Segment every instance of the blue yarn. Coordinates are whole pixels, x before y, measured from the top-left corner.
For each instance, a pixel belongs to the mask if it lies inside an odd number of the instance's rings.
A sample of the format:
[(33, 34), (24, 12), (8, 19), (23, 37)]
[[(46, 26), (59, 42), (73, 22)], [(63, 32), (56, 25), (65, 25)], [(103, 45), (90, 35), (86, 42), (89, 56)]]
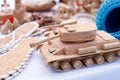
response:
[(96, 24), (99, 30), (103, 30), (109, 33), (113, 36), (120, 40), (120, 0), (105, 0), (101, 5), (99, 9), (98, 8), (98, 12), (96, 16)]

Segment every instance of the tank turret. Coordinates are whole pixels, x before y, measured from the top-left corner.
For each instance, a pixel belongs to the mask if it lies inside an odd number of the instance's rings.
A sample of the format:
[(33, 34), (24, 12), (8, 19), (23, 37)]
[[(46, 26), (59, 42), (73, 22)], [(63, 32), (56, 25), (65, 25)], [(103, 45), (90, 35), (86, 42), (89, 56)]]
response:
[(118, 40), (109, 34), (103, 31), (96, 31), (96, 29), (95, 25), (91, 24), (75, 24), (73, 25), (67, 25), (63, 27), (58, 29), (58, 33), (57, 34), (53, 32), (52, 31), (49, 35), (49, 38), (40, 41), (36, 43), (31, 44), (32, 47), (41, 45), (40, 48), (40, 53), (41, 53), (44, 60), (45, 65), (49, 65), (50, 66), (57, 71), (66, 71), (76, 69), (78, 69), (84, 66), (88, 66), (86, 67), (92, 66), (95, 64), (102, 64), (106, 62), (112, 62), (117, 59), (116, 56), (116, 55), (120, 56), (120, 44), (119, 40)]
[(63, 42), (68, 42), (66, 43), (71, 42), (83, 42), (87, 41), (94, 40), (96, 36), (96, 26), (95, 25), (83, 24), (74, 24), (70, 25), (64, 25), (64, 27), (60, 28), (57, 30), (57, 34), (54, 32), (50, 33), (50, 34), (49, 38), (39, 41), (40, 42), (30, 44), (31, 47), (33, 47), (37, 45), (38, 44), (42, 44), (44, 42), (54, 39), (58, 37), (60, 37), (60, 40)]
[(92, 25), (88, 24), (75, 24), (73, 25), (65, 25), (64, 28), (60, 28), (59, 30), (60, 32), (60, 37), (63, 42), (83, 42), (95, 39), (96, 35), (96, 26), (91, 24)]

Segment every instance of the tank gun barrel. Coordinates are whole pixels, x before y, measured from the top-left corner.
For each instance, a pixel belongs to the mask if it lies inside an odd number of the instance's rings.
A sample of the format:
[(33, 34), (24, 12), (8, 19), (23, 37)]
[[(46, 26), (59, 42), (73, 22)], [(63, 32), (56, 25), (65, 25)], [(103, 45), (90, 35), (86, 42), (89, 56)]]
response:
[(60, 34), (50, 37), (47, 38), (34, 43), (30, 43), (30, 46), (31, 48), (43, 43), (56, 38), (60, 36)]

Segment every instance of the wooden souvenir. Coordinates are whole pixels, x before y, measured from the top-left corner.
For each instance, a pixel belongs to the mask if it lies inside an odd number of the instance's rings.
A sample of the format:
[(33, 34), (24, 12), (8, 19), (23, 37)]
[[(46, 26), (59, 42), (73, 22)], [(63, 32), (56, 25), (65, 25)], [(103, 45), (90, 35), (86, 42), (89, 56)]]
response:
[[(42, 1), (40, 0), (36, 5), (34, 2), (32, 3), (31, 4), (29, 0), (29, 2), (25, 2), (30, 4), (24, 4), (25, 7), (26, 5), (26, 10), (29, 12), (36, 12), (50, 10), (54, 5), (55, 7), (56, 2), (53, 0), (49, 1), (43, 0)], [(40, 3), (42, 4), (39, 4)]]
[(30, 18), (30, 21), (36, 21), (39, 25), (39, 27), (45, 26), (58, 24), (58, 21), (55, 20), (53, 16), (43, 15), (41, 15), (41, 14), (37, 12), (33, 12)]
[(12, 23), (13, 19), (13, 12), (14, 11), (10, 10), (10, 6), (7, 2), (6, 0), (3, 0), (3, 4), (1, 5), (0, 14), (0, 25), (2, 25), (9, 19)]
[(68, 5), (63, 3), (59, 3), (59, 6), (57, 12), (58, 10), (57, 17), (63, 19), (68, 19), (73, 15), (75, 14), (75, 10), (74, 5), (70, 4)]
[(91, 7), (91, 12), (90, 13), (95, 15), (96, 14), (101, 3), (100, 0), (92, 0)]
[(22, 7), (22, 3), (21, 0), (15, 0), (15, 9), (20, 9)]
[(14, 11), (14, 17), (19, 21), (19, 25), (20, 24), (23, 22), (26, 12), (24, 7), (20, 7), (22, 8), (16, 9)]
[(4, 20), (10, 18), (8, 17), (13, 17), (13, 11), (9, 11), (9, 13), (5, 13), (0, 11), (0, 20)]
[(12, 31), (11, 32), (13, 31), (20, 26), (20, 25), (17, 19), (15, 17), (13, 23), (12, 27)]
[(6, 0), (3, 0), (4, 4), (1, 5), (2, 11), (3, 12), (8, 13), (9, 12), (9, 8), (10, 6), (11, 5), (7, 4)]
[[(86, 67), (92, 66), (96, 63), (97, 64), (102, 64), (106, 62), (112, 62), (117, 59), (116, 55), (118, 55), (119, 57), (120, 51), (120, 44), (119, 40), (118, 40), (109, 34), (103, 31), (97, 31), (96, 37), (93, 39), (83, 42), (75, 42), (77, 41), (72, 42), (72, 43), (68, 41), (64, 42), (63, 43), (61, 35), (60, 37), (54, 34), (51, 38), (49, 35), (49, 38), (44, 40), (39, 41), (41, 42), (34, 43), (34, 47), (35, 46), (42, 44), (41, 48), (40, 46), (40, 51), (44, 60), (45, 65), (49, 65), (50, 66), (57, 71), (66, 71), (74, 69), (78, 69), (84, 66), (88, 66)], [(71, 30), (70, 28), (70, 32), (72, 36), (73, 35), (75, 30)], [(84, 39), (87, 38), (88, 35), (82, 34), (84, 35)], [(82, 29), (79, 29), (83, 32), (88, 29), (86, 29), (82, 31)], [(51, 43), (50, 45), (48, 42), (49, 40)], [(71, 37), (72, 39), (75, 37)], [(75, 36), (78, 34), (74, 35)], [(79, 27), (81, 27), (80, 25)], [(80, 33), (79, 35), (81, 35)]]
[(90, 13), (91, 8), (92, 4), (91, 6), (92, 0), (84, 0), (83, 5), (84, 10), (89, 13)]
[(18, 28), (15, 30), (10, 34), (3, 38), (0, 38), (1, 43), (0, 44), (0, 48), (1, 54), (2, 54), (7, 51), (14, 47), (14, 45), (15, 45), (21, 41), (29, 36), (36, 30), (37, 30), (38, 26), (39, 25), (35, 22), (28, 22), (30, 23), (26, 23), (22, 25)]
[(66, 4), (70, 1), (67, 0), (61, 0), (59, 1)]
[(21, 74), (21, 71), (25, 68), (29, 61), (33, 52), (34, 52), (34, 50), (30, 48), (29, 43), (34, 41), (38, 41), (38, 38), (29, 38), (25, 39), (21, 42), (15, 46), (14, 47), (13, 49), (7, 52), (3, 55), (0, 55), (0, 80), (9, 80), (13, 78), (19, 74), (20, 72)]
[(15, 30), (16, 28), (20, 26), (20, 24), (19, 24), (17, 19), (15, 17), (13, 23), (10, 23), (12, 22), (8, 19), (5, 23), (5, 24), (1, 26), (0, 31), (2, 34), (8, 34)]
[(13, 27), (11, 22), (9, 21), (11, 20), (7, 20), (5, 24), (1, 26), (0, 31), (2, 34), (7, 34), (11, 33)]
[(100, 5), (100, 0), (92, 0), (92, 8), (94, 8), (98, 9)]
[[(61, 18), (65, 19), (69, 18), (75, 14), (82, 12), (90, 13), (91, 14), (95, 15), (98, 10), (98, 9), (100, 5), (104, 0), (72, 0), (64, 1), (66, 0), (61, 0), (61, 1), (59, 8), (58, 9), (58, 14), (59, 18)], [(65, 4), (63, 5), (61, 5), (61, 4)]]
[(19, 24), (22, 24), (24, 20), (25, 14), (26, 16), (26, 10), (24, 6), (22, 5), (21, 0), (15, 0), (15, 4), (14, 17), (18, 20)]

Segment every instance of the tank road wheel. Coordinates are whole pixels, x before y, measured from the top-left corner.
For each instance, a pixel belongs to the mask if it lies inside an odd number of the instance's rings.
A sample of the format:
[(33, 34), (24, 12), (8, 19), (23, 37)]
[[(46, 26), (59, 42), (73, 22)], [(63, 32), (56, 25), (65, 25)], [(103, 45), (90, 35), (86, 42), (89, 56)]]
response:
[(98, 64), (103, 64), (104, 62), (104, 57), (101, 55), (97, 55), (93, 57), (94, 61)]
[(111, 62), (115, 61), (116, 58), (114, 53), (105, 53), (104, 56), (107, 62)]
[(64, 61), (60, 62), (61, 69), (64, 71), (68, 71), (72, 68), (70, 63), (67, 61)]
[(82, 67), (82, 62), (78, 59), (79, 60), (75, 59), (77, 60), (71, 60), (71, 63), (74, 69), (78, 69)]
[(54, 61), (56, 62), (52, 62), (51, 64), (53, 68), (58, 69), (60, 65), (58, 61)]
[(120, 51), (118, 51), (117, 54), (120, 58)]
[(81, 60), (83, 61), (82, 62), (88, 67), (93, 65), (94, 63), (93, 59), (91, 58), (85, 58)]

